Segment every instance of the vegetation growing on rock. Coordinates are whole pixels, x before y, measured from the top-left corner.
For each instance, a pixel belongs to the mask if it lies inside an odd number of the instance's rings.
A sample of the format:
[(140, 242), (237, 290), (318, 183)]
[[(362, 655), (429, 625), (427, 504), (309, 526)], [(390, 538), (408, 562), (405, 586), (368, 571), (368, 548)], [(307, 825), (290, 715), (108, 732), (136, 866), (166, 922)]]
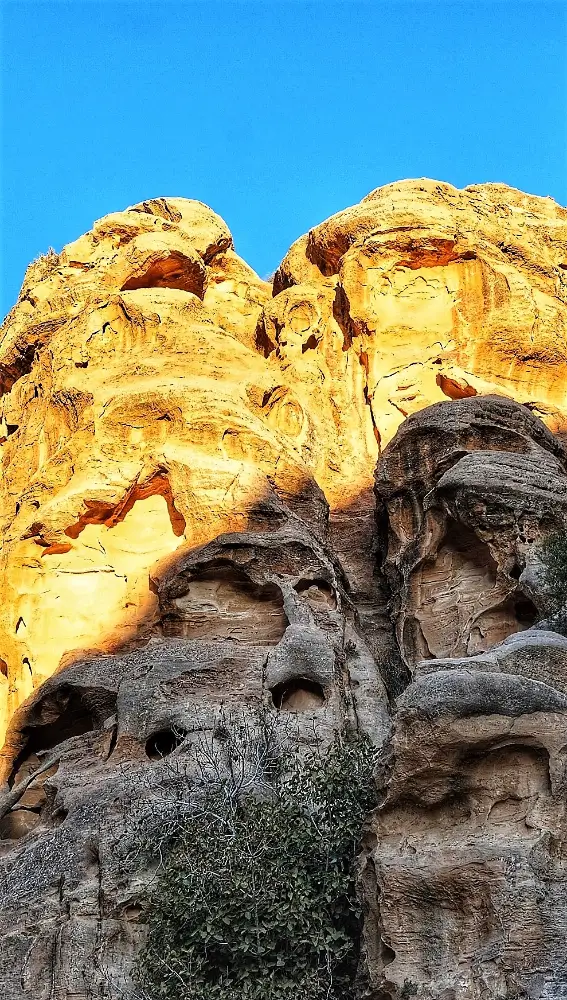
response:
[[(179, 825), (147, 902), (149, 937), (137, 967), (141, 996), (169, 1000), (234, 1000), (247, 997), (251, 1000), (347, 1000), (354, 995), (362, 911), (355, 891), (355, 860), (364, 818), (377, 802), (372, 776), (377, 751), (366, 738), (356, 735), (337, 737), (326, 755), (315, 753), (274, 763), (269, 782), (263, 784), (259, 795), (248, 789), (241, 795), (232, 772), (207, 792), (197, 813)], [(238, 762), (249, 748), (233, 742), (223, 752)]]
[(543, 576), (548, 592), (548, 598), (556, 613), (567, 604), (567, 533), (563, 531), (556, 531), (547, 536), (540, 548), (539, 553), (543, 566)]

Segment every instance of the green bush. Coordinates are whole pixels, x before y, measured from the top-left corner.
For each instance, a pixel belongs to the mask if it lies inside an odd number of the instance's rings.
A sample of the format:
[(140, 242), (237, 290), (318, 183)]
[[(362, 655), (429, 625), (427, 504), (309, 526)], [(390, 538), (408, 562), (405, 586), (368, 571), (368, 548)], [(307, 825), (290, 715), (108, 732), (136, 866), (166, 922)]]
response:
[(364, 817), (376, 803), (372, 774), (377, 750), (359, 735), (338, 738), (326, 755), (297, 756), (291, 764), (273, 770), (269, 785), (259, 794), (235, 794), (231, 776), (208, 792), (198, 813), (183, 822), (159, 872), (146, 906), (148, 938), (136, 971), (143, 996), (164, 1000), (344, 1000), (353, 997), (359, 947), (361, 912), (355, 889), (355, 859)]
[(542, 561), (544, 582), (548, 591), (548, 596), (553, 606), (554, 610), (558, 610), (567, 604), (567, 534), (563, 532), (554, 532), (548, 536), (542, 544), (539, 553)]

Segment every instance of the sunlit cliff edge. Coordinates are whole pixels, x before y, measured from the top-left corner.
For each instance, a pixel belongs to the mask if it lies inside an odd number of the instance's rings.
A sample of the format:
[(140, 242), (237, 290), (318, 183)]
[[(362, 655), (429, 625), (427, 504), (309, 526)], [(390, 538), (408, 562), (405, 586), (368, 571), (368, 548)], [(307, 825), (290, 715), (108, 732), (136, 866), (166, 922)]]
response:
[(1, 330), (0, 371), (2, 390), (2, 558), (0, 714), (3, 728), (16, 707), (66, 659), (86, 650), (107, 650), (147, 639), (155, 598), (147, 586), (150, 568), (183, 545), (195, 546), (243, 526), (254, 503), (266, 493), (322, 490), (333, 511), (370, 502), (369, 491), (377, 456), (405, 417), (434, 402), (496, 392), (526, 404), (556, 433), (563, 431), (567, 404), (567, 212), (550, 200), (527, 196), (501, 185), (483, 185), (463, 190), (425, 180), (388, 185), (310, 231), (291, 247), (269, 287), (236, 255), (226, 224), (203, 204), (183, 199), (156, 199), (104, 218), (74, 244), (29, 266), (19, 298)]
[[(56, 981), (60, 996), (103, 998), (110, 973), (124, 985), (141, 931), (107, 871), (107, 909), (93, 888), (113, 850), (111, 802), (141, 794), (136, 783), (152, 733), (173, 724), (205, 724), (219, 702), (260, 702), (313, 719), (330, 733), (349, 719), (380, 744), (394, 740), (389, 790), (365, 848), (368, 879), (381, 890), (367, 899), (364, 948), (368, 998), (400, 997), (407, 980), (429, 997), (523, 996), (539, 975), (542, 998), (554, 998), (561, 950), (551, 929), (567, 925), (567, 902), (560, 893), (567, 851), (560, 773), (567, 736), (567, 639), (534, 627), (548, 611), (538, 574), (537, 542), (567, 521), (567, 209), (496, 183), (463, 189), (420, 178), (384, 186), (297, 239), (268, 284), (238, 256), (224, 221), (200, 201), (160, 197), (104, 217), (75, 242), (32, 263), (0, 334), (1, 424), (0, 731), (3, 778), (13, 788), (59, 741), (72, 741), (43, 784), (0, 819), (0, 850), (8, 860), (22, 848), (36, 892), (31, 904), (19, 874), (6, 896), (4, 940), (6, 996), (43, 1000)], [(518, 908), (516, 890), (498, 858), (516, 855), (541, 896), (538, 914)], [(435, 886), (435, 902), (446, 923), (438, 957), (428, 954), (431, 931), (418, 879)], [(82, 854), (95, 799), (98, 829), (96, 878)], [(64, 921), (53, 888), (69, 864), (74, 872)], [(440, 845), (416, 861), (411, 829)], [(475, 808), (450, 804), (451, 773)], [(535, 920), (545, 942), (546, 966), (528, 940)], [(467, 867), (473, 855), (488, 874), (477, 885)], [(442, 866), (459, 867), (458, 887)], [(498, 830), (484, 828), (493, 809)], [(47, 959), (58, 934), (58, 959)]]

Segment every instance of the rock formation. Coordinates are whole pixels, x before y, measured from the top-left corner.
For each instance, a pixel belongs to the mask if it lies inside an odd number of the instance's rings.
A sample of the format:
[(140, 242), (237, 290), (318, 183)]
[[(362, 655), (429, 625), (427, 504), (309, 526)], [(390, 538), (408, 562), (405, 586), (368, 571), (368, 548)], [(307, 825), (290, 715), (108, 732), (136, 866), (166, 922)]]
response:
[(439, 403), (406, 419), (378, 464), (376, 486), (385, 531), (383, 564), (391, 587), (398, 645), (406, 663), (412, 665), (421, 659), (473, 655), (494, 645), (510, 634), (528, 627), (546, 612), (546, 596), (537, 581), (537, 538), (567, 525), (566, 458), (562, 445), (530, 411), (500, 396), (461, 399), (449, 407)]
[(163, 823), (180, 808), (179, 763), (196, 738), (217, 739), (219, 714), (264, 708), (284, 730), (291, 717), (301, 743), (323, 740), (344, 726), (362, 729), (382, 750), (383, 805), (368, 820), (360, 864), (365, 913), (360, 989), (372, 1000), (403, 998), (560, 997), (567, 991), (565, 757), (567, 741), (567, 639), (538, 625), (550, 608), (539, 570), (538, 544), (549, 532), (567, 527), (567, 346), (567, 210), (497, 184), (458, 189), (422, 179), (389, 185), (328, 220), (294, 243), (268, 286), (237, 256), (224, 221), (199, 202), (160, 198), (106, 217), (74, 243), (29, 265), (19, 298), (2, 327), (0, 349), (2, 478), (1, 482), (0, 725), (5, 736), (0, 778), (0, 978), (6, 997), (101, 999), (128, 993), (129, 969), (144, 932), (138, 897), (145, 877), (135, 859), (139, 826)]

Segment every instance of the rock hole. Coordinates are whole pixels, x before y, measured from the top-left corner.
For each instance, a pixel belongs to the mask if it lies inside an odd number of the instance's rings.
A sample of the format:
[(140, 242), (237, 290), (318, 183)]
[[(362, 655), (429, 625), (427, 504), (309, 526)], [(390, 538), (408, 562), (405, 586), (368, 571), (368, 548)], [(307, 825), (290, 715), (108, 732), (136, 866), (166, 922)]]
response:
[(331, 610), (336, 610), (337, 604), (333, 588), (325, 580), (319, 579), (310, 580), (308, 579), (302, 579), (294, 587), (298, 595), (306, 599), (310, 606), (317, 608), (327, 608)]
[(343, 286), (339, 283), (336, 288), (335, 297), (333, 301), (333, 314), (334, 318), (341, 330), (343, 337), (342, 351), (345, 352), (351, 348), (356, 332), (353, 322), (350, 315), (350, 303)]
[(111, 528), (122, 522), (133, 507), (136, 502), (147, 499), (151, 496), (159, 495), (163, 497), (166, 502), (173, 532), (177, 537), (181, 537), (185, 530), (186, 524), (184, 516), (177, 509), (167, 474), (162, 471), (157, 471), (142, 483), (135, 481), (118, 503), (113, 504), (103, 501), (87, 499), (83, 501), (86, 511), (82, 513), (77, 521), (65, 528), (65, 534), (75, 540), (88, 524), (103, 524)]
[(161, 259), (151, 261), (143, 273), (128, 279), (122, 286), (122, 290), (133, 290), (143, 288), (167, 287), (191, 292), (202, 299), (204, 294), (204, 273), (198, 262), (192, 260), (179, 251), (172, 251)]
[(492, 819), (497, 819), (499, 809), (502, 818), (502, 803), (509, 800), (519, 802), (550, 791), (550, 776), (549, 753), (545, 748), (523, 743), (511, 743), (503, 746), (487, 747), (483, 751), (478, 747), (462, 755), (462, 770), (460, 778), (461, 791), (491, 808), (496, 804), (500, 805)]
[[(463, 525), (449, 519), (445, 538), (433, 561), (422, 563), (412, 582), (418, 626), (408, 630), (407, 639), (411, 655), (417, 659), (431, 657), (446, 657), (477, 654), (502, 641), (509, 635), (533, 624), (537, 617), (536, 608), (519, 592), (511, 595), (506, 593), (509, 585), (499, 580), (498, 569), (487, 545)], [(476, 606), (484, 609), (472, 617), (471, 611)]]
[(509, 576), (514, 579), (518, 580), (520, 578), (522, 571), (521, 567), (516, 563), (509, 572)]
[(153, 760), (158, 760), (169, 755), (181, 745), (186, 736), (186, 732), (176, 727), (172, 727), (158, 731), (151, 735), (146, 742), (145, 747), (146, 755)]
[(255, 332), (255, 344), (256, 350), (266, 358), (276, 349), (276, 345), (270, 338), (266, 330), (265, 323), (262, 317), (260, 317), (257, 324)]
[(81, 362), (75, 362), (75, 367), (80, 368), (86, 369), (88, 366), (88, 361), (83, 361)]
[(381, 937), (380, 942), (380, 957), (382, 961), (384, 967), (394, 962), (396, 956), (394, 951)]
[(57, 827), (62, 825), (68, 815), (68, 810), (61, 805), (54, 809), (54, 810), (51, 814), (51, 822), (53, 826)]
[(303, 345), (302, 343), (302, 353), (304, 353), (308, 350), (316, 350), (318, 345), (318, 341), (313, 333)]
[(523, 626), (529, 627), (534, 624), (538, 617), (538, 613), (536, 607), (530, 599), (522, 595), (516, 599), (514, 607), (516, 618), (519, 624)]
[[(49, 789), (47, 783), (56, 773), (59, 765), (55, 763), (32, 781), (13, 807), (0, 821), (0, 839), (18, 840), (24, 837), (32, 830), (47, 818), (55, 825), (59, 825), (58, 818), (54, 822), (51, 808), (54, 796), (53, 789)], [(40, 758), (33, 754), (25, 760), (14, 779), (9, 782), (10, 787), (17, 785), (20, 781), (33, 775), (40, 766), (41, 762)]]
[(278, 684), (270, 691), (274, 705), (279, 711), (298, 712), (309, 712), (324, 705), (325, 701), (324, 689), (321, 685), (306, 678), (298, 678)]
[(82, 736), (98, 728), (99, 723), (115, 710), (116, 693), (100, 689), (82, 688), (64, 684), (29, 708), (26, 724), (20, 729), (21, 750), (14, 762), (12, 774), (9, 780), (10, 788), (22, 778), (24, 772), (18, 773), (31, 757), (52, 750), (65, 741), (76, 736)]
[(118, 734), (118, 727), (116, 723), (112, 726), (107, 759), (110, 758), (116, 746)]
[(8, 666), (5, 660), (0, 658), (0, 674), (6, 677), (8, 677)]
[(98, 844), (93, 841), (85, 843), (84, 853), (85, 851), (85, 860), (87, 868), (95, 872), (98, 878), (100, 862), (100, 854)]
[(256, 584), (243, 571), (229, 563), (218, 562), (206, 567), (196, 569), (191, 579), (183, 579), (174, 584), (167, 598), (162, 603), (162, 628), (164, 636), (172, 638), (204, 639), (208, 641), (225, 639), (258, 645), (276, 645), (283, 636), (288, 623), (283, 606), (283, 594), (274, 583)]
[(46, 724), (26, 728), (28, 739), (26, 748), (27, 754), (45, 752), (56, 747), (57, 745), (74, 736), (81, 736), (95, 729), (95, 723), (92, 714), (84, 709), (75, 699), (70, 699), (67, 710)]
[(16, 809), (7, 813), (0, 821), (0, 840), (18, 840), (23, 838), (37, 826), (40, 822), (40, 817), (37, 812), (27, 809)]
[[(5, 365), (0, 365), (0, 395), (10, 392), (16, 381), (23, 376), (31, 373), (32, 368), (36, 352), (36, 345), (28, 345), (14, 363)], [(37, 347), (42, 346), (38, 343)]]

